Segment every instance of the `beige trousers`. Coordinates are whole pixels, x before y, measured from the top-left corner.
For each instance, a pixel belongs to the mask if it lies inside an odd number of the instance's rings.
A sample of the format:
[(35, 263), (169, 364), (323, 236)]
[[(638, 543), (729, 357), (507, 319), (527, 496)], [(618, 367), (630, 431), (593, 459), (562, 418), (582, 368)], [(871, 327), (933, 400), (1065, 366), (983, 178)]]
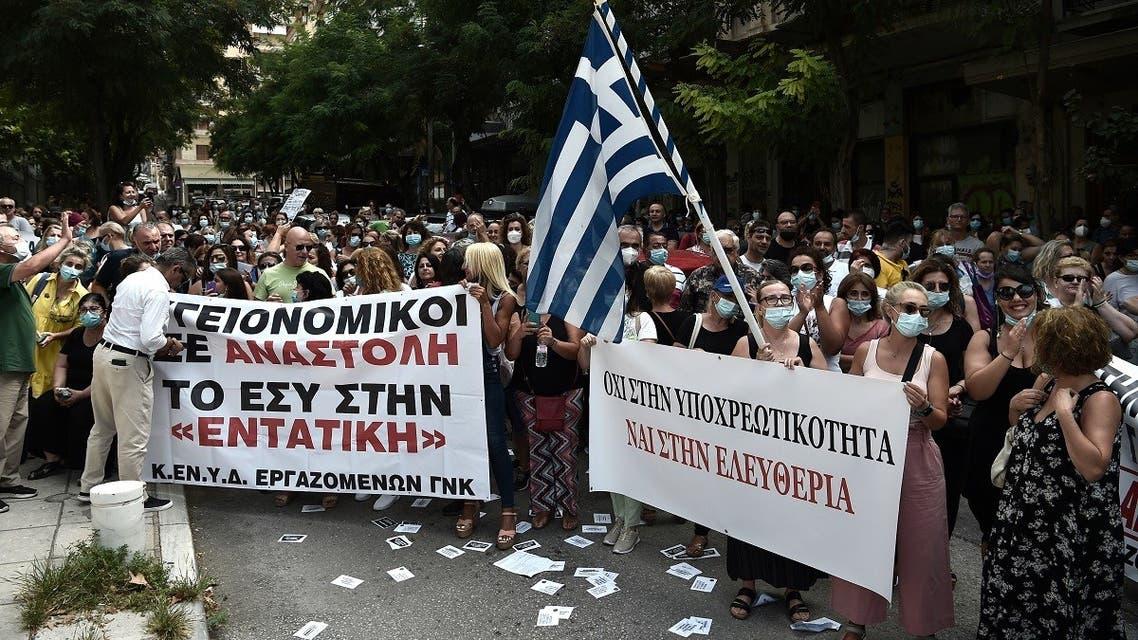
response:
[(94, 415), (94, 424), (88, 439), (86, 460), (81, 482), (81, 492), (88, 493), (92, 487), (103, 482), (105, 465), (113, 439), (118, 437), (117, 454), (119, 480), (141, 481), (143, 465), (151, 429), (153, 367), (149, 359), (117, 352), (101, 345), (96, 348), (93, 358), (93, 372), (91, 401)]
[(2, 450), (3, 459), (0, 463), (0, 486), (18, 485), (20, 480), (18, 473), (28, 419), (28, 406), (30, 373), (20, 373), (0, 372), (0, 446)]

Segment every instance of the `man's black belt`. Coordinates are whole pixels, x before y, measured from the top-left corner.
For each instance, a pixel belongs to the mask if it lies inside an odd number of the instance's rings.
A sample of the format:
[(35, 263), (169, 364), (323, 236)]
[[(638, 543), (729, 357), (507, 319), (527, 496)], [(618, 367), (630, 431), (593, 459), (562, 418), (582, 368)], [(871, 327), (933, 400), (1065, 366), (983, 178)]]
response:
[(99, 342), (103, 346), (114, 351), (134, 356), (146, 358), (150, 359), (150, 355), (143, 352), (121, 346), (110, 342), (104, 339)]

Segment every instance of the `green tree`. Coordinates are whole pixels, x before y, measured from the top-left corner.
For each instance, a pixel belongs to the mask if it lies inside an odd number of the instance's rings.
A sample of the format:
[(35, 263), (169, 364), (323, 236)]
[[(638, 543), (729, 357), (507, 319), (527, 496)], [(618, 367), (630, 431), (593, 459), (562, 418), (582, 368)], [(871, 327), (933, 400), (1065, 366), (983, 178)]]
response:
[(732, 56), (705, 42), (696, 47), (697, 67), (709, 76), (711, 82), (678, 84), (676, 92), (678, 102), (695, 116), (703, 133), (714, 141), (743, 144), (758, 143), (774, 148), (782, 161), (807, 170), (814, 169), (821, 185), (829, 178), (828, 168), (839, 151), (844, 119), (843, 98), (834, 66), (819, 54), (803, 49), (786, 50), (777, 45), (755, 39), (744, 53)]
[(71, 132), (84, 142), (84, 158), (97, 202), (108, 203), (112, 182), (129, 178), (134, 166), (155, 150), (180, 146), (207, 105), (216, 102), (223, 90), (240, 91), (251, 79), (246, 57), (226, 55), (230, 49), (247, 53), (254, 51), (251, 25), (276, 25), (288, 15), (286, 0), (21, 0), (7, 0), (0, 25), (0, 84), (29, 107), (50, 115), (53, 127)]
[(1138, 187), (1138, 168), (1122, 159), (1133, 153), (1133, 149), (1138, 145), (1138, 109), (1115, 106), (1105, 112), (1097, 111), (1085, 114), (1082, 109), (1082, 96), (1072, 89), (1065, 94), (1063, 102), (1073, 124), (1084, 129), (1088, 135), (1082, 163), (1076, 170), (1076, 177), (1095, 182), (1120, 185), (1123, 190), (1132, 190)]

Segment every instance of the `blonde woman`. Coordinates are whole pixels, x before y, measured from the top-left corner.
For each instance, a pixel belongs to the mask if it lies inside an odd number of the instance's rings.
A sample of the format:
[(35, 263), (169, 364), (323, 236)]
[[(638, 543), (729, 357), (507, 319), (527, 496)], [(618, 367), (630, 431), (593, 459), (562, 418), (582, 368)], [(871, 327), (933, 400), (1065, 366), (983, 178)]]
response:
[(1055, 297), (1047, 285), (1054, 276), (1055, 265), (1063, 258), (1075, 255), (1075, 251), (1068, 240), (1052, 240), (1047, 242), (1040, 248), (1039, 252), (1031, 266), (1032, 274), (1042, 287), (1045, 297), (1045, 302), (1050, 305)]
[[(503, 255), (500, 249), (492, 243), (473, 243), (466, 249), (463, 267), (469, 294), (479, 303), (483, 330), (485, 406), (490, 465), (501, 499), (502, 507), (500, 527), (496, 541), (499, 549), (510, 549), (516, 536), (517, 513), (514, 506), (513, 469), (508, 450), (505, 426), (505, 400), (499, 365), (498, 355), (508, 335), (511, 319), (518, 306), (518, 298), (507, 281)], [(455, 533), (460, 538), (469, 538), (478, 524), (480, 501), (467, 501), (455, 526)]]
[(1056, 263), (1046, 284), (1052, 296), (1047, 303), (1052, 307), (1086, 306), (1102, 318), (1113, 332), (1126, 344), (1138, 337), (1138, 323), (1109, 304), (1100, 279), (1094, 274), (1092, 265), (1082, 257), (1070, 256), (1059, 259)]

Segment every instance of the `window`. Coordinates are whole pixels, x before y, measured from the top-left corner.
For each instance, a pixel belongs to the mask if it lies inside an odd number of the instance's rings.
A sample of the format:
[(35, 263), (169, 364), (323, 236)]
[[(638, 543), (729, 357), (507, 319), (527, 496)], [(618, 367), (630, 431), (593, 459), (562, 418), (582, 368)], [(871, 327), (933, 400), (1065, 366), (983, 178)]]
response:
[(209, 154), (209, 145), (199, 144), (195, 146), (196, 160), (201, 161), (206, 161), (210, 159)]

